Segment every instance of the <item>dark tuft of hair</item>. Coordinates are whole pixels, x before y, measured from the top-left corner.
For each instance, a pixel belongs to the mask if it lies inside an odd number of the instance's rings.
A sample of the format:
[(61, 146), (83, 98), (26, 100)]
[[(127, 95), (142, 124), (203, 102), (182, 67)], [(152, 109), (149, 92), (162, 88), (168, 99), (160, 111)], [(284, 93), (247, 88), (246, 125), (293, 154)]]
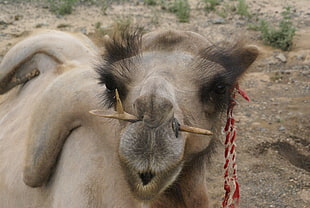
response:
[(137, 55), (140, 53), (141, 45), (142, 33), (142, 29), (140, 28), (134, 29), (128, 26), (126, 27), (117, 29), (112, 32), (111, 38), (106, 38), (104, 44), (106, 52), (104, 56), (104, 58), (108, 63), (112, 64), (118, 61), (132, 57)]
[(113, 31), (110, 36), (106, 36), (104, 39), (104, 52), (101, 63), (97, 65), (96, 70), (99, 76), (99, 84), (106, 86), (106, 91), (102, 94), (103, 104), (108, 107), (112, 107), (115, 102), (115, 89), (118, 89), (121, 99), (125, 98), (127, 93), (126, 84), (130, 82), (130, 78), (129, 73), (131, 68), (135, 68), (132, 66), (133, 62), (129, 58), (135, 57), (139, 57), (140, 52), (141, 48), (142, 30), (141, 28), (134, 29), (129, 26), (121, 28), (118, 28)]

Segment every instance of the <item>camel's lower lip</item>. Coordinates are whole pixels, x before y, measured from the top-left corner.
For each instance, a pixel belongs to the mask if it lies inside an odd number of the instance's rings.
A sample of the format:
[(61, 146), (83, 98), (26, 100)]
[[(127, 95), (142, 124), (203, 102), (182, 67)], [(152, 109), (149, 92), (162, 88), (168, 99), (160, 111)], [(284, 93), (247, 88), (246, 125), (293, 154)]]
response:
[(134, 186), (134, 184), (130, 184), (133, 188), (134, 193), (136, 194), (137, 198), (144, 201), (148, 201), (151, 200), (161, 193), (163, 191), (161, 187), (162, 186), (160, 182), (160, 174), (153, 176), (151, 180), (147, 182), (145, 181), (146, 179), (141, 180), (141, 173), (139, 173), (137, 178), (137, 182)]
[(182, 168), (182, 164), (178, 165), (180, 166), (175, 167), (172, 169), (162, 172), (157, 172), (157, 173), (150, 171), (138, 172), (137, 170), (134, 174), (132, 171), (128, 177), (127, 176), (127, 181), (131, 189), (131, 190), (138, 200), (145, 201), (151, 201), (161, 195), (162, 191), (163, 192), (175, 181), (179, 174)]

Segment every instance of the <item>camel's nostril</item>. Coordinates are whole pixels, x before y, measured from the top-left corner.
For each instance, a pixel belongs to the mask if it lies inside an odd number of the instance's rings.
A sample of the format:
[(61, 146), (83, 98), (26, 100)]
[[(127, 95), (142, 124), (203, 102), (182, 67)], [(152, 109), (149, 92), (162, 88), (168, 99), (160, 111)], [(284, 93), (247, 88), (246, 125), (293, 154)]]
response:
[(147, 185), (154, 177), (156, 175), (150, 172), (145, 172), (143, 173), (139, 173), (139, 176), (144, 186)]
[(172, 127), (175, 133), (176, 138), (178, 138), (180, 129), (180, 124), (175, 117), (172, 122)]

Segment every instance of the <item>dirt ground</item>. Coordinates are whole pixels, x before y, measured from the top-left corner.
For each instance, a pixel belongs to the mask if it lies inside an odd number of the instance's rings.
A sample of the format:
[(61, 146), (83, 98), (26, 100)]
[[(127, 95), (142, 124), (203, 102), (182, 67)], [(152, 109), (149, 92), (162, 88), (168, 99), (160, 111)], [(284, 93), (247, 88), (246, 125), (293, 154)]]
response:
[[(47, 4), (27, 1), (17, 3), (11, 0), (4, 1), (0, 0), (0, 62), (8, 50), (18, 41), (36, 29), (54, 29), (84, 33), (91, 36), (97, 27), (104, 29), (108, 27), (116, 20), (121, 18), (129, 19), (132, 23), (144, 26), (146, 30), (154, 30), (160, 28), (171, 28), (195, 31), (207, 37), (212, 41), (223, 39), (230, 39), (235, 36), (246, 36), (251, 43), (259, 46), (261, 53), (260, 57), (244, 78), (241, 86), (249, 95), (251, 102), (246, 102), (241, 99), (235, 113), (238, 128), (237, 145), (237, 153), (238, 175), (241, 188), (241, 197), (240, 208), (310, 208), (310, 65), (310, 0), (246, 0), (251, 13), (256, 13), (258, 18), (264, 18), (269, 21), (276, 23), (280, 21), (282, 8), (289, 5), (293, 6), (294, 15), (292, 20), (297, 30), (297, 34), (294, 39), (294, 46), (290, 52), (285, 52), (263, 45), (259, 38), (259, 32), (248, 30), (248, 23), (254, 23), (252, 19), (243, 18), (235, 14), (222, 18), (215, 13), (206, 14), (203, 9), (203, 5), (197, 0), (190, 1), (191, 9), (190, 23), (179, 23), (174, 15), (158, 7), (144, 5), (142, 0), (114, 3), (109, 7), (104, 15), (100, 7), (86, 4), (78, 5), (70, 16), (58, 16), (50, 12)], [(211, 207), (220, 207), (223, 195), (223, 170), (222, 147), (215, 156), (210, 168), (208, 184), (210, 192)]]

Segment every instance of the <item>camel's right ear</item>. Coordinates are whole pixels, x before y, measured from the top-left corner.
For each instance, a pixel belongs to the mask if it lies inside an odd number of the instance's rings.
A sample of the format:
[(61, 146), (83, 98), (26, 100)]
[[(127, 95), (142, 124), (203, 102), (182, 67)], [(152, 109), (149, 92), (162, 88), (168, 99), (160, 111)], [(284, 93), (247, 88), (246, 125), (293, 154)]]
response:
[(38, 60), (33, 58), (37, 54), (43, 54), (48, 56), (53, 59), (56, 63), (61, 64), (65, 63), (69, 61), (74, 61), (90, 63), (91, 61), (90, 57), (95, 56), (96, 47), (87, 38), (83, 37), (74, 36), (70, 34), (58, 31), (46, 31), (33, 35), (20, 42), (10, 49), (8, 53), (4, 57), (0, 65), (0, 94), (3, 94), (7, 92), (11, 89), (32, 79), (40, 74), (40, 70), (38, 64)]

